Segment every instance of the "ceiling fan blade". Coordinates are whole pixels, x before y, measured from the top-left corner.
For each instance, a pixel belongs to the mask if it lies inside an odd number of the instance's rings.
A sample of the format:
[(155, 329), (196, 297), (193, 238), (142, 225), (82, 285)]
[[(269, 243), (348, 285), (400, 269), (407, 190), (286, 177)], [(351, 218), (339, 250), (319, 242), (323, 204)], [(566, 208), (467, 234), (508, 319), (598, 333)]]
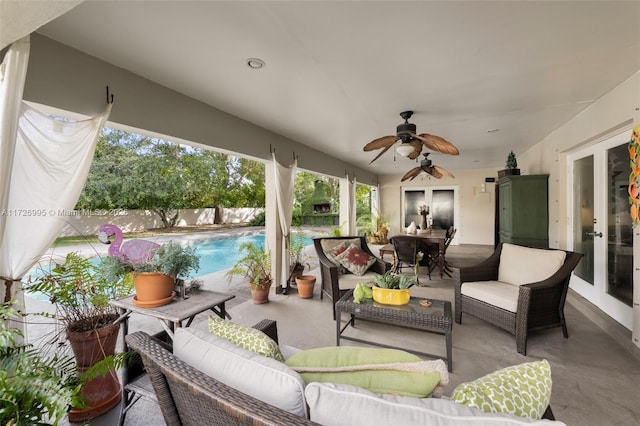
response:
[(407, 157), (412, 160), (413, 160), (417, 158), (420, 154), (422, 150), (423, 144), (421, 141), (417, 140), (413, 140), (408, 143), (414, 147), (414, 151)]
[(422, 167), (422, 170), (429, 174), (435, 178), (438, 179), (442, 178), (443, 175), (438, 171), (436, 167), (430, 166), (428, 167)]
[(392, 145), (388, 145), (390, 146), (386, 146), (381, 152), (380, 151), (377, 155), (373, 160), (371, 160), (369, 164), (371, 164), (386, 152), (389, 150)]
[(434, 167), (441, 175), (453, 178), (455, 178), (455, 176), (450, 172), (438, 166), (434, 166)]
[(412, 136), (422, 141), (426, 147), (434, 151), (452, 155), (459, 155), (459, 151), (454, 145), (442, 138), (438, 136), (428, 134), (412, 135)]
[(382, 148), (384, 147), (388, 148), (399, 139), (398, 136), (385, 136), (374, 140), (365, 145), (363, 149), (365, 151), (370, 151)]
[(420, 167), (415, 167), (408, 172), (401, 178), (401, 182), (403, 182), (407, 180), (412, 180), (423, 171), (422, 170)]

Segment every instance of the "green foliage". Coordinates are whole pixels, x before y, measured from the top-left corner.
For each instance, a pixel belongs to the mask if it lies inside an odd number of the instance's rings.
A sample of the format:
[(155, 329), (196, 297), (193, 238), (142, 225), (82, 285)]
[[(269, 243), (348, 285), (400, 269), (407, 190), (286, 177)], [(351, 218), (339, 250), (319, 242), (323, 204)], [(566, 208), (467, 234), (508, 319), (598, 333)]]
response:
[(509, 169), (516, 169), (518, 165), (517, 164), (516, 156), (512, 150), (508, 155), (506, 162), (506, 168)]
[(250, 226), (264, 226), (266, 223), (266, 214), (263, 210), (262, 212), (258, 213), (249, 223)]
[(269, 251), (250, 242), (246, 242), (241, 245), (239, 249), (241, 257), (232, 268), (228, 270), (226, 274), (230, 282), (234, 276), (242, 276), (248, 279), (250, 286), (255, 289), (260, 288), (271, 283), (272, 279), (271, 272), (271, 256)]
[(290, 258), (290, 265), (293, 266), (297, 264), (304, 265), (306, 262), (308, 256), (305, 254), (304, 249), (306, 245), (306, 241), (304, 233), (300, 230), (294, 230), (290, 235), (290, 244), (289, 248)]
[(407, 289), (414, 285), (415, 283), (414, 279), (410, 276), (392, 273), (391, 271), (387, 271), (386, 273), (382, 275), (376, 274), (374, 282), (376, 287), (387, 289)]
[(190, 246), (185, 246), (171, 241), (164, 244), (157, 250), (150, 261), (140, 264), (132, 264), (124, 261), (116, 257), (107, 256), (98, 267), (98, 275), (106, 280), (113, 282), (120, 280), (129, 280), (131, 272), (158, 272), (175, 278), (186, 278), (192, 272), (198, 272), (200, 265), (200, 258), (196, 253), (194, 248)]
[(87, 259), (74, 252), (66, 255), (63, 262), (56, 258), (50, 258), (51, 263), (47, 265), (39, 264), (37, 275), (29, 277), (25, 286), (25, 290), (31, 292), (39, 292), (45, 295), (56, 308), (56, 317), (62, 321), (71, 331), (87, 331), (94, 330), (112, 322), (117, 316), (117, 310), (109, 304), (110, 300), (126, 296), (132, 292), (132, 287), (125, 281), (108, 281), (98, 272), (96, 267)]
[[(44, 357), (40, 351), (29, 346), (16, 344), (17, 337), (23, 337), (21, 331), (7, 326), (8, 320), (20, 318), (20, 314), (12, 307), (15, 301), (11, 301), (0, 305), (0, 425), (11, 425), (59, 424), (68, 410), (69, 406), (81, 407), (80, 393), (81, 387), (77, 380), (73, 357), (63, 356)], [(45, 423), (45, 416), (52, 423)]]
[(76, 207), (78, 209), (147, 209), (159, 214), (165, 227), (173, 227), (178, 219), (178, 208), (199, 208), (216, 206), (233, 207), (263, 207), (265, 198), (264, 177), (264, 165), (258, 162), (229, 155), (178, 144), (127, 132), (105, 128), (99, 139), (87, 181)]

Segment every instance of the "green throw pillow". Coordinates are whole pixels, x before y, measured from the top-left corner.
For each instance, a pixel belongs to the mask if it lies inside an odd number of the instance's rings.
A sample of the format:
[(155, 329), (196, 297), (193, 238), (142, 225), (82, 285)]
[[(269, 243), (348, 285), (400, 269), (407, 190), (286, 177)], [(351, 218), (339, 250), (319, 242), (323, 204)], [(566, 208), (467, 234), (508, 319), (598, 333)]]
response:
[(471, 382), (458, 385), (454, 390), (451, 396), (452, 401), (480, 409), (488, 413), (507, 413), (534, 419), (541, 419), (550, 401), (552, 385), (550, 366), (546, 360), (538, 361), (520, 364), (496, 371)]
[[(302, 351), (291, 356), (285, 363), (294, 370), (299, 372), (306, 384), (313, 382), (327, 382), (345, 384), (361, 387), (375, 393), (417, 397), (421, 398), (430, 396), (441, 381), (441, 373), (432, 369), (428, 371), (417, 367), (425, 364), (419, 357), (401, 350), (339, 346), (313, 349)], [(379, 364), (389, 364), (389, 369), (382, 369)], [(364, 366), (359, 368), (353, 366)]]
[(231, 342), (238, 346), (250, 351), (276, 360), (281, 362), (285, 361), (278, 345), (274, 340), (259, 330), (233, 323), (212, 315), (209, 319), (209, 332)]

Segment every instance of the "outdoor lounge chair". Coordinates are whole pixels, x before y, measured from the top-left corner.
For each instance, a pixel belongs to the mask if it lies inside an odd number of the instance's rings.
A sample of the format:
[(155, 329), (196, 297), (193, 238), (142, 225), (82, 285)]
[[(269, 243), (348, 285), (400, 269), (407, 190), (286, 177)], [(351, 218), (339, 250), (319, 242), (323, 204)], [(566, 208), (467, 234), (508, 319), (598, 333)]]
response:
[[(322, 282), (321, 295), (321, 300), (326, 293), (332, 300), (333, 304), (333, 317), (335, 321), (335, 305), (342, 295), (350, 289), (354, 288), (357, 282), (366, 281), (373, 281), (374, 274), (382, 274), (391, 269), (391, 264), (376, 257), (370, 250), (364, 236), (350, 236), (348, 237), (331, 237), (315, 238), (314, 243), (320, 266)], [(327, 246), (334, 246), (343, 242), (355, 242), (366, 253), (371, 257), (375, 258), (375, 262), (371, 265), (364, 276), (359, 276), (346, 271), (340, 274), (341, 269), (338, 265), (328, 258), (325, 252)]]
[[(457, 269), (453, 267), (453, 275), (455, 286), (455, 322), (461, 324), (462, 314), (465, 313), (493, 324), (515, 335), (517, 352), (526, 356), (528, 331), (557, 327), (562, 327), (564, 337), (569, 338), (564, 313), (564, 308), (570, 277), (583, 254), (568, 251), (544, 249), (536, 249), (500, 243), (493, 254), (486, 260), (475, 266)], [(530, 283), (525, 280), (534, 276)]]

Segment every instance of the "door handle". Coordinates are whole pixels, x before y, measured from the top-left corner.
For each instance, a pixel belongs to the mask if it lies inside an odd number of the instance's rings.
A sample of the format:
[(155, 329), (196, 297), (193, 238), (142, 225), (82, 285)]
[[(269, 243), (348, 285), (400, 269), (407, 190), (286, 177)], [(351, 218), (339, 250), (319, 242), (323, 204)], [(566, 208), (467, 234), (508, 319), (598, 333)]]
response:
[(601, 237), (603, 236), (602, 232), (597, 233), (595, 232), (587, 232), (586, 235), (588, 236)]

